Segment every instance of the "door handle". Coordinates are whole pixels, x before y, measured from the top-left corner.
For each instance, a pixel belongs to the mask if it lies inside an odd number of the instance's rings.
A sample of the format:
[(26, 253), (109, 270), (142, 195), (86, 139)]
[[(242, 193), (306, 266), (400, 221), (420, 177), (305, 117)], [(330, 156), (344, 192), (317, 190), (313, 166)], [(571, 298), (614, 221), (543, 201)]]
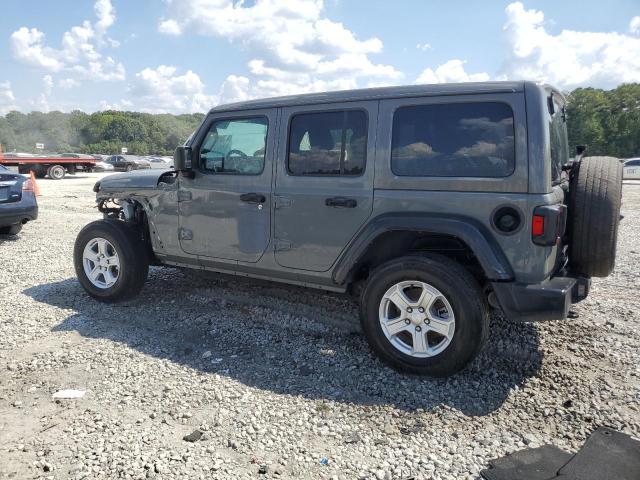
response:
[(266, 198), (264, 195), (256, 193), (248, 193), (240, 195), (240, 200), (244, 202), (251, 203), (259, 204), (264, 203), (266, 202)]
[(353, 208), (357, 207), (357, 202), (354, 198), (340, 197), (333, 197), (325, 199), (325, 205), (329, 207), (334, 207)]

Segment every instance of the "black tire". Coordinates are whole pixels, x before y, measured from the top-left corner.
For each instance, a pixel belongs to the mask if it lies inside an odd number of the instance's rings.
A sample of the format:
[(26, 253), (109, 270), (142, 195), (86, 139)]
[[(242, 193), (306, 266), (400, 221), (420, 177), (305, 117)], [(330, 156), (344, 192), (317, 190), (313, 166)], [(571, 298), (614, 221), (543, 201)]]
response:
[[(414, 255), (397, 258), (388, 262), (375, 269), (370, 276), (361, 296), (361, 323), (369, 344), (377, 355), (388, 364), (401, 371), (438, 377), (449, 376), (463, 369), (479, 352), (488, 333), (488, 308), (480, 287), (472, 275), (459, 264), (445, 257), (437, 255)], [(380, 303), (386, 291), (394, 285), (405, 280), (421, 281), (431, 285), (439, 290), (451, 305), (455, 318), (455, 330), (450, 343), (442, 352), (428, 358), (418, 358), (404, 353), (394, 347), (385, 335), (379, 321), (379, 313)]]
[(47, 176), (48, 175), (50, 179), (56, 180), (60, 180), (64, 178), (66, 174), (66, 172), (65, 168), (61, 165), (52, 165), (48, 168), (47, 172)]
[(133, 165), (129, 164), (127, 165), (126, 166), (125, 171), (128, 172), (132, 171), (134, 169)]
[(23, 227), (23, 224), (19, 223), (18, 224), (14, 224), (9, 226), (0, 227), (0, 234), (5, 235), (16, 235), (20, 233)]
[[(94, 298), (103, 302), (110, 303), (129, 299), (137, 295), (143, 287), (148, 274), (148, 258), (139, 229), (118, 220), (99, 220), (86, 225), (77, 236), (74, 248), (74, 261), (75, 269), (79, 282), (88, 294)], [(120, 261), (120, 269), (117, 280), (111, 287), (101, 288), (94, 285), (85, 273), (83, 263), (83, 253), (86, 245), (94, 238), (103, 238), (110, 242), (115, 249)]]
[(576, 273), (590, 277), (606, 277), (613, 271), (615, 263), (617, 238), (621, 207), (623, 166), (618, 159), (611, 157), (586, 157), (574, 168), (578, 170), (573, 172), (570, 187), (569, 218), (569, 234), (571, 239), (569, 253), (571, 269)]

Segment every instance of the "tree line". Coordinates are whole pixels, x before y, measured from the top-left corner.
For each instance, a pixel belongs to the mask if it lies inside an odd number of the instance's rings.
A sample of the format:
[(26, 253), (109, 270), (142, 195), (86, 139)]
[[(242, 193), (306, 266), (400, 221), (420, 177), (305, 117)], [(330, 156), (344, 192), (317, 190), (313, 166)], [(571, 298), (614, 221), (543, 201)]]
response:
[[(88, 114), (78, 111), (64, 113), (55, 111), (47, 113), (33, 112), (26, 114), (13, 111), (0, 118), (0, 143), (5, 151), (36, 152), (35, 143), (43, 143), (47, 152), (65, 153), (69, 152), (111, 154), (119, 153), (122, 146), (127, 148), (129, 153), (137, 155), (171, 155), (176, 146), (183, 143), (201, 122), (204, 115), (199, 113), (178, 115), (115, 111), (105, 111)], [(610, 91), (591, 88), (579, 88), (568, 94), (567, 116), (570, 147), (588, 145), (588, 155), (609, 155), (625, 158), (640, 155), (640, 84), (625, 84)]]
[(198, 126), (204, 117), (202, 113), (177, 115), (167, 114), (151, 114), (136, 112), (112, 111), (103, 111), (90, 114), (79, 111), (64, 113), (56, 111), (47, 113), (37, 112), (23, 113), (12, 111), (0, 118), (0, 142), (4, 151), (36, 152), (35, 143), (44, 143), (44, 152), (113, 154), (120, 153), (122, 147), (126, 147), (131, 155), (171, 155), (176, 147), (184, 142)]

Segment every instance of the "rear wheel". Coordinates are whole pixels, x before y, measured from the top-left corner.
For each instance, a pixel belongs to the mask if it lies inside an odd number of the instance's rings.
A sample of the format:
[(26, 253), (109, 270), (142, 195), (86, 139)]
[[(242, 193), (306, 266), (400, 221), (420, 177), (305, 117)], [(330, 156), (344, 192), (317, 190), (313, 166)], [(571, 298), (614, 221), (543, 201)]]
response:
[(65, 169), (63, 166), (59, 165), (53, 165), (48, 168), (47, 173), (50, 179), (59, 180), (64, 178), (66, 173)]
[(76, 240), (74, 248), (74, 263), (78, 280), (89, 295), (103, 302), (114, 302), (131, 298), (140, 293), (148, 274), (148, 258), (146, 253), (137, 228), (117, 220), (101, 220), (90, 223), (81, 230)]
[(23, 224), (19, 223), (20, 224), (16, 224), (8, 226), (0, 227), (0, 234), (5, 235), (17, 235), (22, 230), (23, 226)]
[(129, 164), (127, 164), (125, 169), (128, 173), (129, 172), (133, 170), (133, 165)]
[(586, 157), (576, 166), (577, 171), (573, 172), (570, 188), (570, 201), (569, 205), (570, 215), (569, 231), (571, 240), (569, 256), (572, 270), (580, 274), (591, 277), (606, 277), (612, 272), (615, 265), (616, 248), (622, 192), (622, 179), (623, 167), (618, 159), (611, 157)]
[(479, 351), (488, 332), (488, 311), (480, 289), (474, 278), (461, 266), (448, 258), (434, 255), (400, 257), (381, 265), (371, 275), (361, 296), (361, 319), (364, 332), (374, 352), (385, 362), (398, 369), (409, 372), (434, 376), (448, 376), (462, 369)]

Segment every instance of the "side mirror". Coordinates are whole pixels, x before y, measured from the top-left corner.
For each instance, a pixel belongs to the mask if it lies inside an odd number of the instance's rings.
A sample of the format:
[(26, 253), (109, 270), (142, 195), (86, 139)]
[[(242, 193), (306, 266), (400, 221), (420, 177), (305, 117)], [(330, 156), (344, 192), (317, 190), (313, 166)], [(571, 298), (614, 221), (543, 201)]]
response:
[(183, 172), (190, 172), (192, 169), (192, 152), (191, 147), (180, 146), (176, 148), (174, 155), (174, 167), (176, 171)]
[(585, 145), (579, 145), (577, 146), (576, 147), (576, 152), (577, 156), (581, 156), (586, 152), (587, 148), (587, 146)]

